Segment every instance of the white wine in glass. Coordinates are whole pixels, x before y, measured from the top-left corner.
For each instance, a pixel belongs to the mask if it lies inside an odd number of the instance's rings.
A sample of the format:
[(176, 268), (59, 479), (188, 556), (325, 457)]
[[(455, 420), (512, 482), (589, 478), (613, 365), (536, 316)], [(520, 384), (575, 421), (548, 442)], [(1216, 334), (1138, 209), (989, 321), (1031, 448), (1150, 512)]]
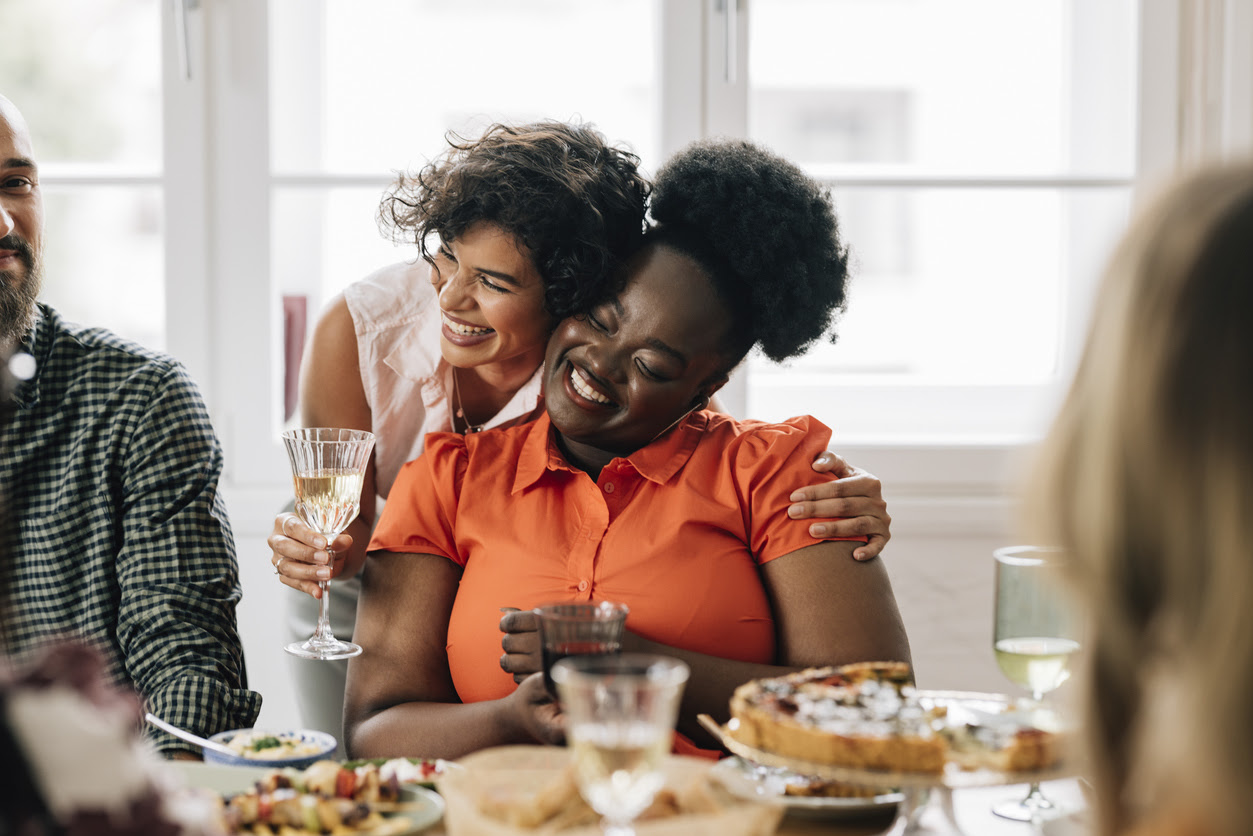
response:
[(663, 764), (671, 748), (680, 698), (690, 672), (686, 664), (676, 659), (650, 654), (569, 656), (554, 663), (552, 673), (568, 725), (567, 737), (572, 748), (575, 779), (583, 798), (601, 817), (605, 836), (634, 836), (632, 821), (650, 805), (664, 782)]
[[(1017, 546), (995, 550), (995, 608), (994, 649), (999, 667), (1008, 679), (1029, 691), (1037, 703), (1069, 679), (1072, 660), (1079, 650), (1078, 626), (1060, 578), (1062, 554), (1059, 550), (1035, 546)], [(1033, 782), (1025, 798), (1003, 802), (992, 806), (995, 815), (1018, 821), (1052, 817), (1061, 812), (1042, 792), (1038, 783)]]
[[(349, 525), (358, 514), (364, 475), (374, 443), (374, 434), (365, 431), (334, 428), (305, 428), (284, 432), (282, 436), (292, 468), (296, 512), (307, 525), (325, 537), (328, 544)], [(285, 646), (287, 652), (303, 658), (322, 660), (344, 659), (361, 654), (361, 646), (334, 638), (329, 621), (327, 581), (320, 581), (321, 594), (318, 621), (312, 638)]]

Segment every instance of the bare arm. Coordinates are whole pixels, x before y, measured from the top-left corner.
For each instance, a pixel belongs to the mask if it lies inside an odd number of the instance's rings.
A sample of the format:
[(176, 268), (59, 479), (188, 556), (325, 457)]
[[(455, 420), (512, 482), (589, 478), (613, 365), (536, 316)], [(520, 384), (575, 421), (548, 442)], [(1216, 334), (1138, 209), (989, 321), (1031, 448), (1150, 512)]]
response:
[[(356, 332), (343, 294), (335, 298), (319, 319), (302, 362), (300, 388), (301, 425), (372, 430), (372, 416), (366, 398), (359, 367)], [(351, 578), (360, 571), (375, 519), (375, 466), (373, 455), (365, 473), (359, 515), (330, 546), (334, 549), (335, 565), (328, 568), (329, 557), (325, 540), (292, 513), (279, 513), (267, 542), (272, 550), (271, 562), (278, 566), (282, 583), (320, 598), (317, 582), (321, 572), (327, 577)]]
[[(776, 665), (746, 663), (688, 651), (646, 640), (630, 633), (624, 640), (623, 651), (659, 653), (682, 659), (693, 669), (684, 693), (678, 730), (704, 746), (717, 745), (697, 724), (696, 715), (706, 713), (721, 721), (727, 719), (729, 698), (737, 686), (755, 678), (779, 675), (806, 667), (841, 664), (856, 661), (911, 661), (908, 641), (883, 561), (860, 562), (849, 559), (856, 542), (830, 541), (809, 546), (764, 564), (760, 572), (774, 611), (777, 640)], [(528, 612), (506, 613), (500, 624), (505, 631), (503, 667), (519, 677), (539, 668), (538, 642), (534, 633), (534, 615)]]
[(528, 677), (508, 698), (462, 705), (453, 686), (446, 650), (447, 628), (462, 570), (449, 560), (437, 556), (375, 552), (367, 562), (354, 637), (366, 650), (349, 663), (345, 705), (345, 746), (352, 757), (416, 756), (454, 758), (485, 747), (515, 743), (558, 743), (564, 739), (559, 711), (545, 692), (541, 676)]

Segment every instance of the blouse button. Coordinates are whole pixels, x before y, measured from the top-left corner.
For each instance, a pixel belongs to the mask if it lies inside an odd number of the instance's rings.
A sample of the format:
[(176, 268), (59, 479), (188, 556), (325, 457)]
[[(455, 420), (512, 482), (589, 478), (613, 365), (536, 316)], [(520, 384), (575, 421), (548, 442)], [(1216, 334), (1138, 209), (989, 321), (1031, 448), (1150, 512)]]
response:
[(585, 580), (581, 580), (576, 588), (581, 592), (585, 591), (589, 588), (589, 583)]
[(609, 493), (613, 493), (615, 489), (614, 484), (610, 482), (605, 484), (604, 488), (604, 492)]

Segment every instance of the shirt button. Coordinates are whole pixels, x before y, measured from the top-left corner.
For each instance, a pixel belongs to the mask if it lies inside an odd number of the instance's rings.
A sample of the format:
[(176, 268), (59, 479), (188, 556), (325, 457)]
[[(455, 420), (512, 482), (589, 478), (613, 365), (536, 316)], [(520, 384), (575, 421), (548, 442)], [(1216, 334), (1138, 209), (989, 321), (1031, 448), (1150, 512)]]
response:
[(604, 489), (605, 493), (613, 493), (615, 489), (614, 484), (610, 482), (605, 484)]
[(585, 591), (589, 588), (589, 583), (585, 580), (579, 582), (577, 589), (581, 592)]

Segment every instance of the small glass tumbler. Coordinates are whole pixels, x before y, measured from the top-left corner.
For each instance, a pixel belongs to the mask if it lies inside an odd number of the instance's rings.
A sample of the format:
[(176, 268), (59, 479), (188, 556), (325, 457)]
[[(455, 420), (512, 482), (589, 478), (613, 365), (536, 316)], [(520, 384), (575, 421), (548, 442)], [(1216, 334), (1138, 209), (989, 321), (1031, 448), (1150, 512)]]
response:
[(551, 674), (553, 664), (560, 659), (572, 656), (601, 656), (618, 654), (629, 609), (623, 604), (605, 601), (597, 603), (556, 603), (537, 607), (532, 611), (537, 615), (542, 651), (544, 680), (550, 694), (558, 695)]

